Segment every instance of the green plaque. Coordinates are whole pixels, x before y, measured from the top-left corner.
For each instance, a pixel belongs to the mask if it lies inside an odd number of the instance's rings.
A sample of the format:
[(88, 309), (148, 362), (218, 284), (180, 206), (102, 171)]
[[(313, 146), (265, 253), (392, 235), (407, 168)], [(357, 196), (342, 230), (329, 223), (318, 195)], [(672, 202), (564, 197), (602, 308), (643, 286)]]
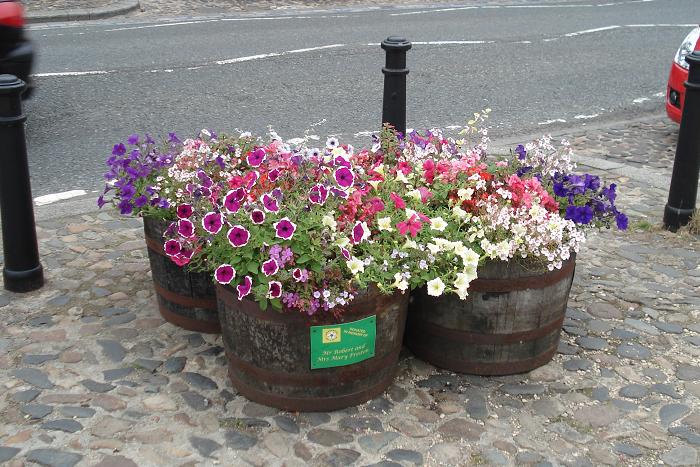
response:
[(311, 353), (311, 369), (329, 368), (354, 364), (375, 356), (376, 326), (376, 315), (364, 319), (348, 323), (319, 326), (311, 326), (310, 331)]

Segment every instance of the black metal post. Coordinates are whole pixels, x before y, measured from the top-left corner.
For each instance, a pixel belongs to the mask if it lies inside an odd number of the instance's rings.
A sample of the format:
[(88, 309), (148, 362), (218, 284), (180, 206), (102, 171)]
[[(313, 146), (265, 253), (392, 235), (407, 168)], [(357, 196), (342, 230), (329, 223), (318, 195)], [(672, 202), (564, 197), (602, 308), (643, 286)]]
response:
[(381, 47), (386, 51), (386, 66), (381, 69), (385, 76), (384, 85), (382, 122), (391, 124), (398, 132), (405, 133), (406, 129), (406, 75), (410, 72), (406, 66), (406, 52), (412, 47), (411, 42), (402, 37), (394, 36), (390, 36), (381, 43)]
[(688, 80), (684, 83), (686, 91), (683, 108), (668, 200), (664, 212), (664, 227), (668, 230), (675, 232), (680, 227), (688, 223), (695, 210), (700, 170), (700, 51), (696, 51), (686, 56), (686, 60), (689, 64), (689, 71)]
[(26, 118), (22, 111), (21, 94), (26, 86), (24, 82), (12, 75), (2, 74), (0, 78), (0, 145), (0, 212), (2, 223), (2, 233), (4, 257), (3, 279), (5, 289), (15, 292), (28, 292), (39, 288), (44, 284), (43, 270), (39, 258), (28, 166), (24, 124)]

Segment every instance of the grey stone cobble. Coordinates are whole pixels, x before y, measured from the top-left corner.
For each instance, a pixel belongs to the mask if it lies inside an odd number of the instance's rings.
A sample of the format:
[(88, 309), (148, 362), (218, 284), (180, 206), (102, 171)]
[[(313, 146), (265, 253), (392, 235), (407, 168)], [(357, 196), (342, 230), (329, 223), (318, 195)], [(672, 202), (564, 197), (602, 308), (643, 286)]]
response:
[[(228, 381), (220, 337), (183, 331), (159, 319), (154, 291), (145, 273), (148, 263), (138, 220), (124, 219), (109, 211), (38, 223), (38, 235), (48, 281), (44, 289), (27, 295), (0, 294), (0, 377), (7, 395), (0, 399), (0, 459), (19, 464), (128, 466), (135, 465), (344, 465), (618, 465), (693, 465), (700, 447), (700, 417), (693, 409), (700, 406), (700, 323), (698, 282), (691, 282), (700, 262), (700, 239), (687, 233), (671, 234), (658, 228), (666, 193), (629, 174), (589, 169), (619, 184), (619, 206), (634, 210), (627, 233), (593, 231), (579, 255), (559, 351), (550, 364), (527, 374), (496, 378), (457, 375), (437, 369), (406, 354), (402, 356), (398, 378), (386, 393), (361, 406), (335, 413), (290, 413), (252, 403), (238, 394)], [(570, 135), (581, 163), (607, 160), (668, 176), (676, 128), (663, 119)], [(83, 250), (72, 249), (71, 231), (88, 232), (95, 243)]]

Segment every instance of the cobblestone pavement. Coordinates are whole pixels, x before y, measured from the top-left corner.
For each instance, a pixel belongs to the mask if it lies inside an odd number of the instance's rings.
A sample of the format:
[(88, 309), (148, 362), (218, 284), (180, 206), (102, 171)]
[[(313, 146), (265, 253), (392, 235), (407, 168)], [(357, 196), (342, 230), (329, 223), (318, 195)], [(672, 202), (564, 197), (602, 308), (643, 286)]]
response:
[(658, 228), (666, 193), (649, 185), (639, 172), (668, 176), (677, 129), (662, 117), (649, 121), (571, 135), (581, 160), (592, 167), (601, 167), (620, 184), (620, 204), (633, 214), (629, 233), (606, 231), (591, 234), (579, 258), (559, 352), (550, 364), (523, 375), (488, 378), (442, 372), (404, 353), (396, 383), (382, 396), (358, 407), (331, 413), (289, 414), (248, 402), (228, 382), (220, 337), (191, 333), (175, 327), (159, 318), (139, 219), (123, 219), (111, 211), (40, 222), (38, 232), (48, 284), (39, 291), (23, 295), (0, 292), (0, 434), (0, 460), (14, 467), (35, 463), (55, 466), (248, 465), (259, 466), (568, 465), (699, 465), (700, 433), (700, 237), (686, 233), (672, 234)]
[[(245, 11), (303, 9), (352, 8), (352, 7), (403, 6), (437, 4), (482, 5), (512, 5), (532, 3), (532, 0), (465, 0), (461, 1), (447, 0), (438, 0), (430, 2), (423, 0), (382, 0), (376, 1), (364, 0), (212, 0), (140, 0), (141, 11), (128, 14), (132, 17), (138, 17), (149, 18), (155, 16), (189, 16), (212, 15)], [(50, 11), (106, 7), (120, 2), (117, 0), (23, 0), (28, 12), (43, 11)], [(579, 0), (538, 0), (537, 4), (558, 3), (577, 3)]]

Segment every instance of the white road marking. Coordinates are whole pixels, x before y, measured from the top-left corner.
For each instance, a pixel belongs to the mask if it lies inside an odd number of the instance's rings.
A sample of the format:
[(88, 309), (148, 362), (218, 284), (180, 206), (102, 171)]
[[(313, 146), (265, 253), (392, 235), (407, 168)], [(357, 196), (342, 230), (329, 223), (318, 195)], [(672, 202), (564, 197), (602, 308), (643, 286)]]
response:
[(611, 25), (613, 26), (602, 27), (600, 28), (590, 29), (574, 32), (565, 34), (564, 37), (573, 37), (581, 35), (594, 33), (604, 31), (616, 29), (620, 28), (620, 26), (616, 25)]
[(664, 97), (666, 96), (666, 92), (662, 92), (664, 91), (656, 93), (655, 92), (654, 97)]
[(645, 102), (650, 100), (650, 98), (646, 97), (642, 97), (633, 100), (633, 103), (638, 104)]
[(582, 115), (584, 114), (574, 116), (574, 119), (583, 119), (583, 120), (595, 118), (599, 116), (599, 114), (595, 113), (597, 114), (587, 115)]
[(657, 0), (630, 0), (626, 1), (611, 2), (604, 4), (541, 4), (519, 5), (485, 6), (472, 6), (432, 9), (420, 10), (389, 14), (392, 16), (403, 16), (436, 13), (447, 12), (459, 10), (478, 9), (538, 9), (571, 8), (585, 8), (608, 7), (616, 6), (635, 3), (646, 3), (655, 1)]
[(73, 76), (96, 75), (101, 75), (106, 74), (113, 73), (117, 70), (111, 70), (107, 71), (103, 70), (96, 70), (94, 71), (79, 71), (71, 72), (73, 71), (65, 72), (36, 73), (31, 76), (36, 77), (46, 77), (69, 76)]
[(538, 125), (548, 125), (556, 123), (566, 123), (566, 120), (564, 119), (554, 119), (550, 120), (547, 120), (543, 122), (538, 122)]
[(233, 58), (231, 59), (221, 60), (214, 62), (218, 65), (224, 65), (249, 61), (258, 60), (271, 57), (282, 56), (290, 54), (304, 53), (334, 48), (345, 47), (347, 44), (332, 44), (330, 45), (291, 50), (280, 52), (276, 52)]
[(185, 25), (198, 24), (214, 22), (220, 21), (217, 19), (213, 20), (188, 21), (169, 23), (162, 23), (139, 26), (116, 28), (108, 29), (101, 32), (107, 32), (124, 31), (144, 29), (165, 27)]
[(493, 43), (496, 41), (472, 40), (455, 40), (451, 41), (447, 40), (448, 41), (416, 41), (411, 44), (418, 45), (467, 45), (482, 44)]
[(51, 204), (60, 201), (80, 196), (86, 195), (88, 191), (82, 190), (72, 190), (69, 191), (51, 194), (41, 196), (34, 198), (34, 201), (37, 206), (41, 206)]

